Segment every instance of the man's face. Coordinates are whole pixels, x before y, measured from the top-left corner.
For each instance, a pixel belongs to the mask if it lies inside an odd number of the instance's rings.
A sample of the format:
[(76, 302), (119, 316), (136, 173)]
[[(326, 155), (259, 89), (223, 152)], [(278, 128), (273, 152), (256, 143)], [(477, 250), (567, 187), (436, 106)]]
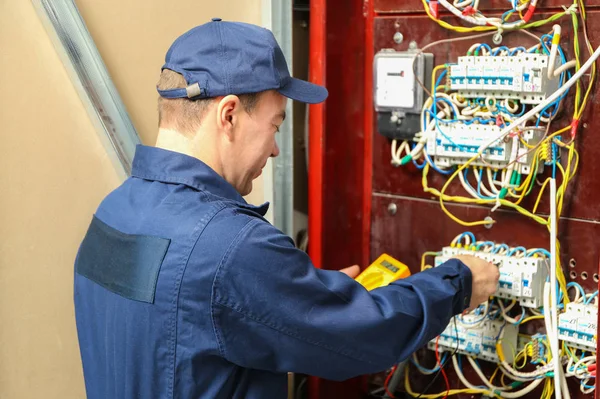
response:
[(252, 190), (252, 181), (261, 175), (262, 171), (270, 157), (276, 157), (280, 152), (275, 140), (275, 136), (284, 120), (287, 98), (274, 91), (266, 91), (261, 94), (257, 104), (251, 113), (244, 112), (240, 114), (233, 151), (232, 167), (235, 171), (233, 184), (241, 195), (248, 195)]

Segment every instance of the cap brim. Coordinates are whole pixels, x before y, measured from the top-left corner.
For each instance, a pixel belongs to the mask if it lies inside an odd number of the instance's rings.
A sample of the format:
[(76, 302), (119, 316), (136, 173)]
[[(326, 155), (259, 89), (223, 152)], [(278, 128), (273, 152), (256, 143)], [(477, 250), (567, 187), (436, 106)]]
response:
[(294, 78), (291, 78), (283, 88), (277, 90), (279, 93), (293, 100), (311, 104), (321, 103), (321, 102), (325, 101), (328, 96), (328, 92), (326, 88), (306, 81)]

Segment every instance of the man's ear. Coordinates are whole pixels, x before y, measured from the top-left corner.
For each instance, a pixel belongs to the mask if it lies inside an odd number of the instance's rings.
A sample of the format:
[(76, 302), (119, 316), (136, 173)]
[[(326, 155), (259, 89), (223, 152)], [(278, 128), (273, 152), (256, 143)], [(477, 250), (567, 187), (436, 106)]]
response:
[(242, 106), (239, 98), (235, 95), (227, 95), (220, 100), (217, 107), (217, 111), (216, 115), (217, 119), (217, 126), (219, 130), (224, 132), (231, 141), (233, 138), (234, 128), (238, 122), (239, 114), (242, 109)]

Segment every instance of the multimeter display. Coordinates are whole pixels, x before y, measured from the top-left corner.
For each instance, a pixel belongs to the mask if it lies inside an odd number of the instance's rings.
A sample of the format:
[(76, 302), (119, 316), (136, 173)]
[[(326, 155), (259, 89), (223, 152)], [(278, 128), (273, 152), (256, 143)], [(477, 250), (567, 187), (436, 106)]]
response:
[(410, 271), (406, 265), (386, 254), (382, 254), (381, 256), (362, 272), (355, 280), (365, 287), (369, 291), (373, 289), (387, 285), (396, 280), (410, 276)]

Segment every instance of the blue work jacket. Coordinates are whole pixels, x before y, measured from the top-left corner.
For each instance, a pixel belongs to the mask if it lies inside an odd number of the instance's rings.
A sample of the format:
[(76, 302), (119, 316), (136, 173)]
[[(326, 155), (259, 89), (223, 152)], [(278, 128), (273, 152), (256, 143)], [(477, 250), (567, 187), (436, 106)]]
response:
[(105, 198), (93, 217), (75, 260), (74, 297), (77, 329), (88, 399), (286, 398), (288, 372), (298, 372), (336, 381), (383, 370), (403, 360), (443, 331), (452, 316), (463, 311), (470, 302), (472, 275), (458, 259), (370, 292), (343, 273), (315, 268), (306, 253), (295, 248), (293, 241), (263, 218), (268, 205), (250, 206), (230, 184), (197, 158), (153, 147), (137, 146), (131, 177)]

